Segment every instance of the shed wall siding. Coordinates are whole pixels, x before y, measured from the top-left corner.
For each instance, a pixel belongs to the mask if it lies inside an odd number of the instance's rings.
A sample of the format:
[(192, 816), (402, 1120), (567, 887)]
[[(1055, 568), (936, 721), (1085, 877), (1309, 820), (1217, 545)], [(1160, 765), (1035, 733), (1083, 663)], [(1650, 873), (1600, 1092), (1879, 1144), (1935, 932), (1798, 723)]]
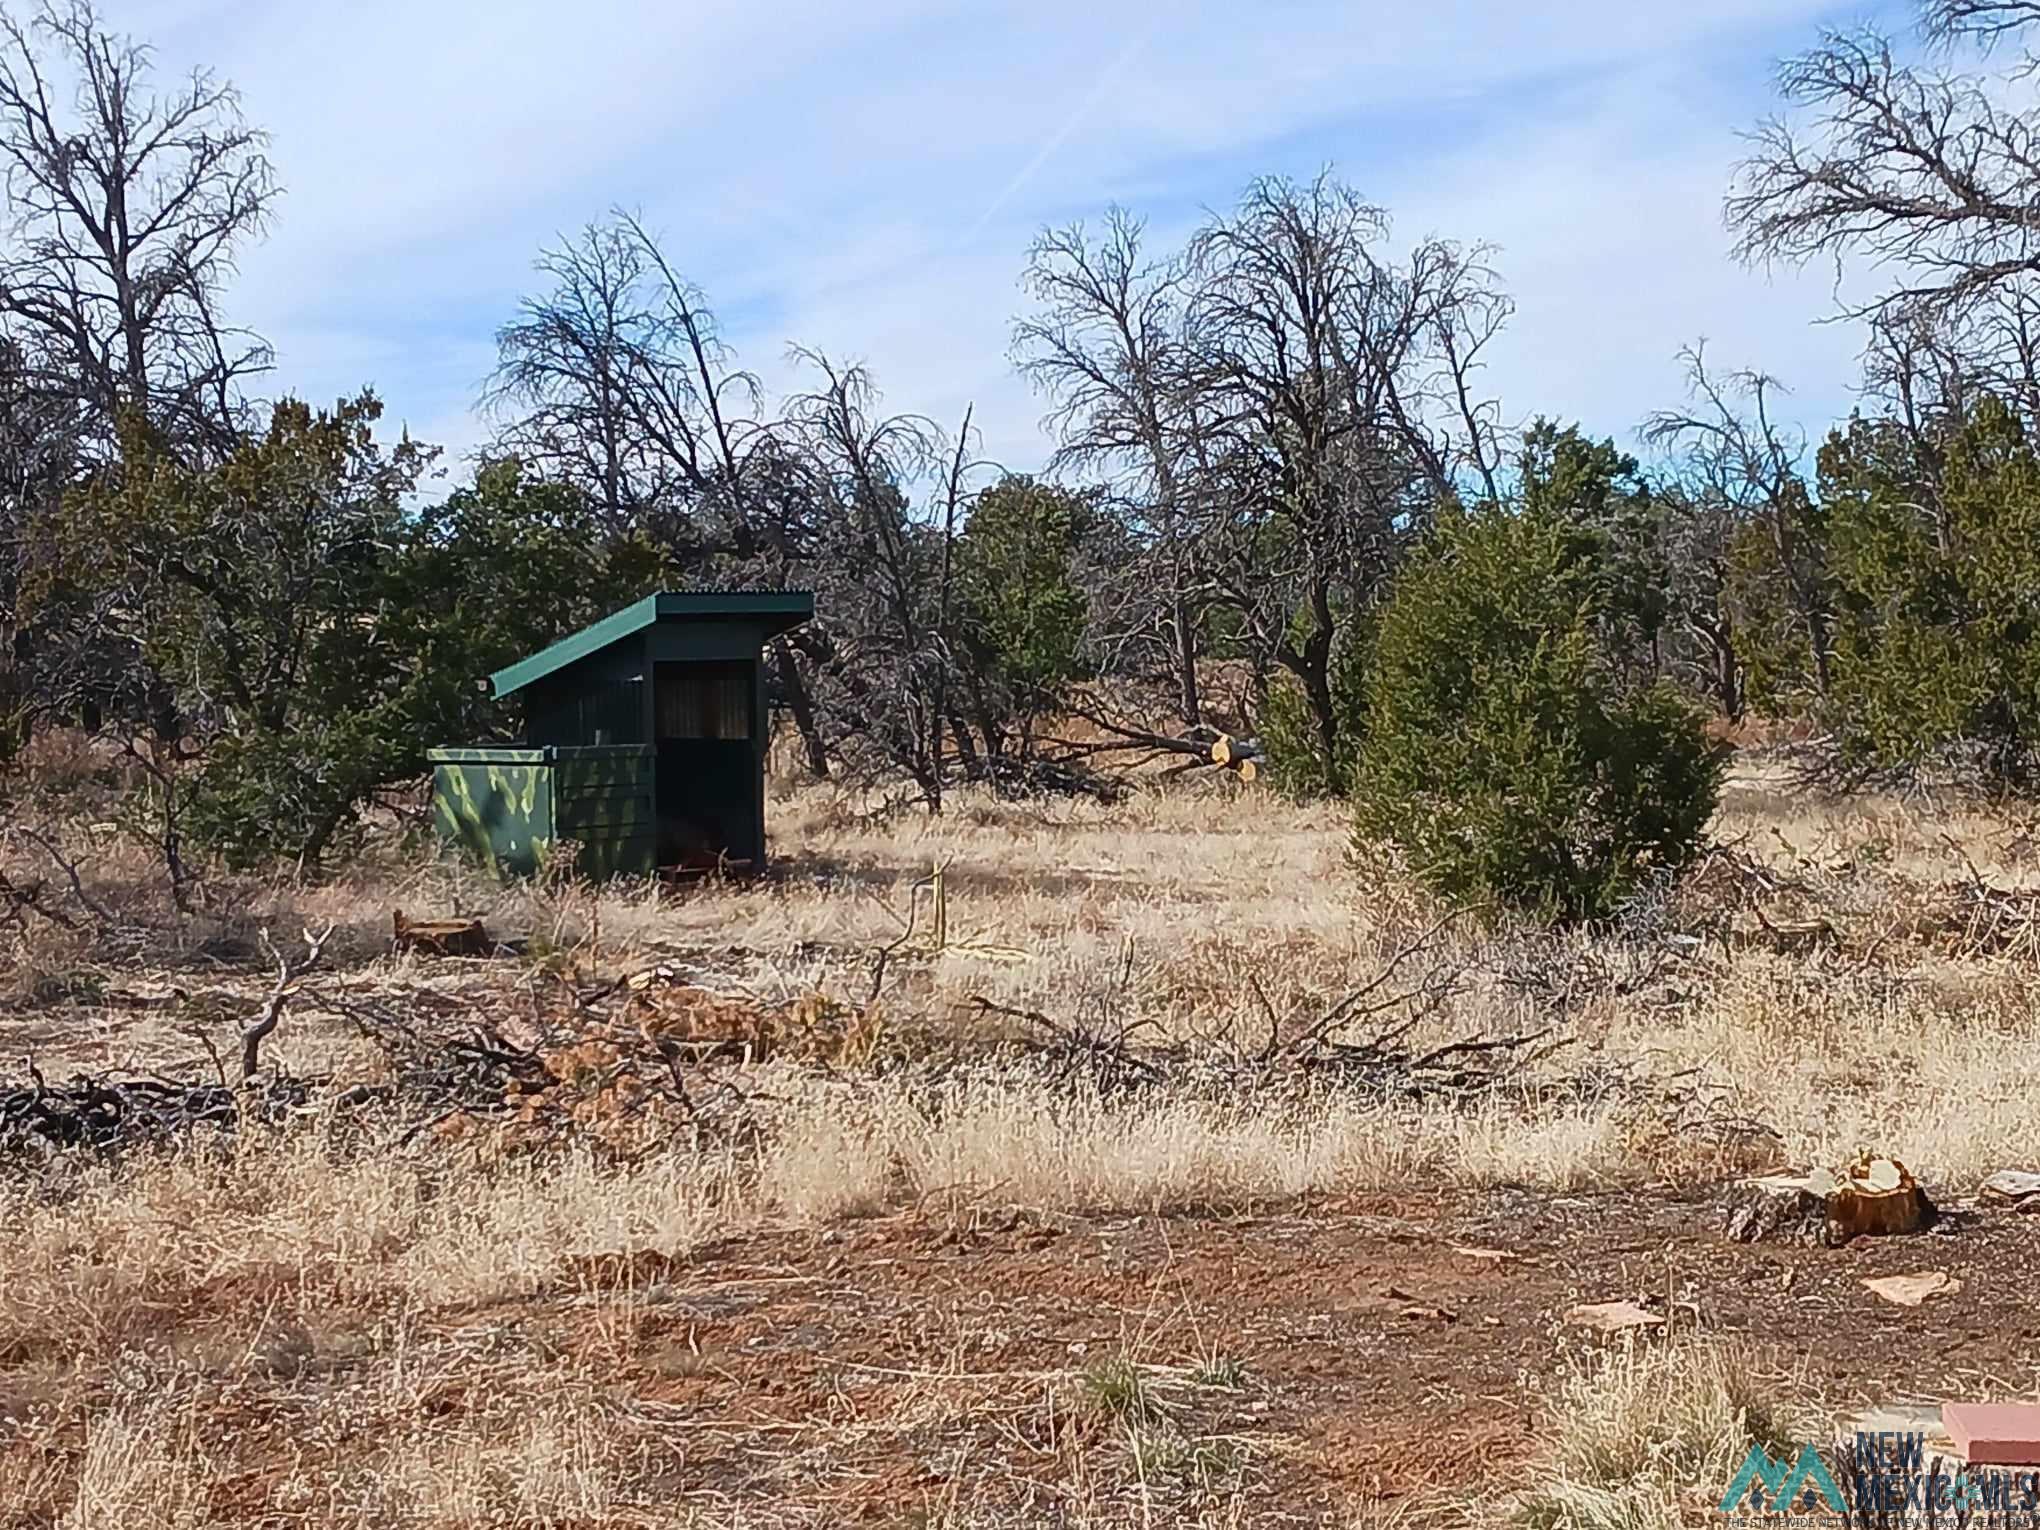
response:
[(650, 742), (647, 715), (648, 673), (638, 638), (631, 638), (534, 683), (526, 692), (527, 737), (533, 745), (568, 747), (639, 744)]
[(577, 752), (562, 750), (553, 771), (555, 837), (580, 844), (575, 868), (588, 876), (647, 875), (657, 868), (657, 825), (654, 811), (655, 757), (650, 749), (576, 758)]

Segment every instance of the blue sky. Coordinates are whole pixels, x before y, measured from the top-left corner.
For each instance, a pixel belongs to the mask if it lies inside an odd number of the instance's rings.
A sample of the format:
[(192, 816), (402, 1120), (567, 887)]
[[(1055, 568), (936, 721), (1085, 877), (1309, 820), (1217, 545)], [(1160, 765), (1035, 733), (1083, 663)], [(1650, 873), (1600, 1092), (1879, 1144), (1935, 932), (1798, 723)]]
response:
[(372, 383), (412, 433), (462, 452), (483, 438), (473, 399), (540, 246), (619, 203), (642, 210), (684, 272), (706, 290), (743, 362), (779, 389), (795, 380), (784, 351), (794, 341), (869, 362), (893, 406), (953, 422), (973, 402), (989, 456), (1024, 470), (1045, 457), (1039, 404), (1006, 362), (1023, 251), (1036, 227), (1132, 205), (1166, 241), (1265, 171), (1305, 175), (1328, 163), (1395, 215), (1397, 235), (1488, 240), (1520, 311), (1494, 357), (1491, 379), (1512, 418), (1548, 413), (1631, 443), (1642, 415), (1679, 398), (1678, 346), (1704, 337), (1721, 365), (1761, 364), (1794, 387), (1793, 411), (1816, 428), (1849, 406), (1858, 335), (1817, 321), (1831, 308), (1828, 273), (1750, 273), (1729, 260), (1718, 207), (1745, 129), (1770, 105), (1771, 66), (1818, 31), (1894, 9), (1803, 0), (1718, 0), (1712, 5), (1575, 3), (1069, 0), (933, 4), (918, 0), (577, 0), (362, 0), (317, 8), (254, 0), (107, 0), (110, 23), (154, 42), (166, 69), (206, 63), (237, 83), (288, 188), (273, 232), (245, 255), (231, 310), (278, 345), (276, 387), (321, 401)]

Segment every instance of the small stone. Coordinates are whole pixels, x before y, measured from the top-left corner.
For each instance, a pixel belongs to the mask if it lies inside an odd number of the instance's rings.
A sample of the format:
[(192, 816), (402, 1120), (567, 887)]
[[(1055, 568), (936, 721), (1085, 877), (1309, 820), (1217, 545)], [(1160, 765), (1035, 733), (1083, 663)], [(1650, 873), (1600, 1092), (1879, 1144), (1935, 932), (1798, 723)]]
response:
[(2040, 1210), (2040, 1174), (2010, 1169), (1996, 1172), (1986, 1179), (1979, 1188), (1978, 1197), (1981, 1202), (2009, 1205), (2019, 1210)]
[(1862, 1284), (1880, 1298), (1895, 1305), (1917, 1307), (1932, 1296), (1957, 1294), (1962, 1288), (1961, 1282), (1943, 1270), (1863, 1279)]
[(1607, 1302), (1575, 1305), (1564, 1314), (1566, 1322), (1610, 1332), (1660, 1326), (1666, 1321), (1663, 1317), (1628, 1301)]

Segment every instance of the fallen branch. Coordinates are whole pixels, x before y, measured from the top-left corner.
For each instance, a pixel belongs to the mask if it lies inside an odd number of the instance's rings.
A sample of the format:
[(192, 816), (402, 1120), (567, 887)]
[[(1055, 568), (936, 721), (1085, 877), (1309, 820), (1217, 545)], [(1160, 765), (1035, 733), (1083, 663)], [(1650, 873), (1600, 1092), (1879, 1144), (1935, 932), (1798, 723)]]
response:
[(308, 948), (305, 957), (294, 963), (276, 950), (266, 929), (260, 932), (261, 944), (278, 963), (278, 978), (258, 1018), (243, 1030), (241, 1038), (241, 1078), (244, 1086), (254, 1079), (260, 1068), (260, 1050), (263, 1043), (277, 1028), (299, 981), (318, 964), (335, 925), (329, 925), (315, 937), (308, 928), (302, 932)]

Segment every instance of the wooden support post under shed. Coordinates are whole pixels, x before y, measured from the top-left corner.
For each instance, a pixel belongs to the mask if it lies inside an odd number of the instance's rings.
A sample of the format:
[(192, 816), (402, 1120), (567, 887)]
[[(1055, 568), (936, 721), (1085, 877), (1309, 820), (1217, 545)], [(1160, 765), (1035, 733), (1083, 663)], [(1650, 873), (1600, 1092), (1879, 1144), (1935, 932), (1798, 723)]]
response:
[(762, 867), (765, 857), (764, 770), (768, 733), (762, 652), (769, 640), (811, 618), (815, 604), (809, 592), (696, 592), (654, 594), (490, 677), (495, 697), (520, 696), (527, 720), (523, 748), (434, 749), (434, 811), (442, 840), (477, 854), (507, 873), (529, 873), (561, 839), (581, 844), (577, 869), (589, 875), (646, 874), (661, 868)]

